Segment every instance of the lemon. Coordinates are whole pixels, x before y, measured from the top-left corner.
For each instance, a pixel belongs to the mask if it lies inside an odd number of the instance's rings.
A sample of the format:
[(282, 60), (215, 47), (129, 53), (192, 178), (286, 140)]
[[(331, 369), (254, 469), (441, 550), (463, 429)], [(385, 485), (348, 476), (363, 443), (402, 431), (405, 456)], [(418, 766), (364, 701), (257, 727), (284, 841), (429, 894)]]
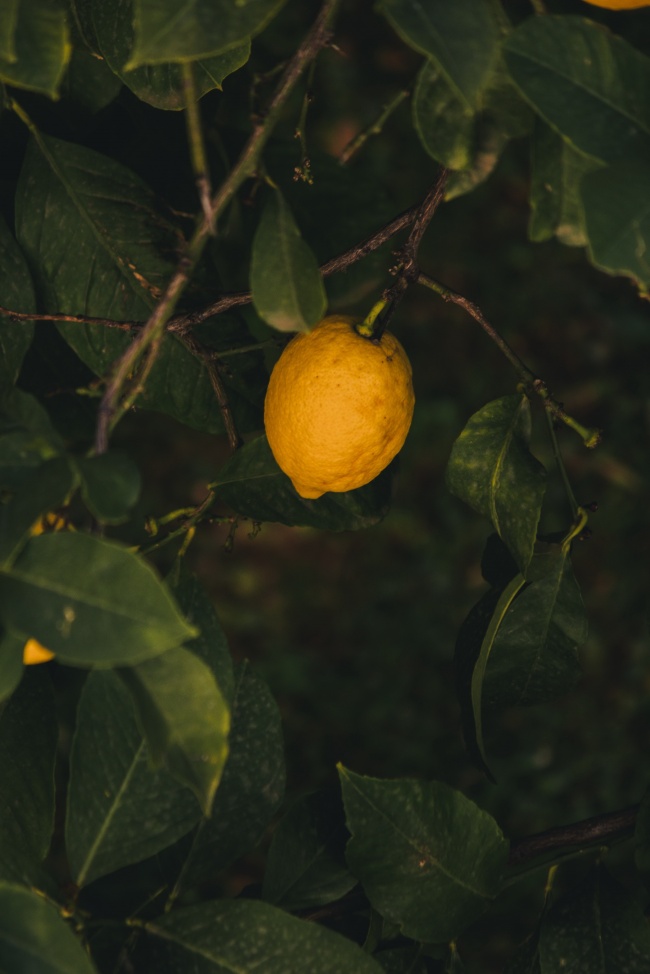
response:
[(25, 644), (23, 652), (23, 661), (24, 665), (34, 665), (46, 662), (50, 660), (54, 657), (54, 653), (42, 646), (36, 639), (30, 638)]
[(377, 342), (360, 336), (353, 327), (359, 320), (348, 316), (330, 316), (322, 320), (311, 332), (298, 335), (287, 345), (272, 372), (265, 400), (264, 419), (268, 442), (278, 465), (290, 478), (301, 497), (314, 499), (329, 491), (340, 492), (360, 487), (374, 479), (401, 449), (411, 424), (414, 402), (411, 363), (399, 341), (388, 332)]
[(641, 7), (650, 6), (650, 0), (584, 0), (586, 2), (599, 7), (614, 10), (621, 10), (641, 8)]

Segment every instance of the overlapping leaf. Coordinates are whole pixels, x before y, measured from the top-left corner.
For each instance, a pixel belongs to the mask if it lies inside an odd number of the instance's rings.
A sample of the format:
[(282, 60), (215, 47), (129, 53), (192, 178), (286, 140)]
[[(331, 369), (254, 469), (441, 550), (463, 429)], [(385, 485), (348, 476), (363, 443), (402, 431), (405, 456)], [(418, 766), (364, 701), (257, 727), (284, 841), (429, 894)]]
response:
[(191, 791), (183, 787), (164, 770), (152, 768), (149, 751), (137, 726), (131, 698), (117, 676), (109, 671), (95, 671), (88, 678), (80, 699), (72, 750), (66, 826), (66, 846), (75, 882), (80, 886), (134, 862), (138, 862), (166, 847), (190, 830), (200, 818), (200, 807)]
[(532, 556), (545, 486), (545, 470), (528, 449), (530, 434), (530, 407), (526, 396), (515, 395), (501, 398), (488, 404), (472, 416), (453, 446), (446, 474), (449, 489), (476, 510), (489, 518), (498, 534), (511, 551), (521, 570), (525, 573)]
[(461, 794), (443, 783), (408, 780), (381, 780), (357, 775), (339, 766), (347, 824), (352, 836), (347, 846), (347, 861), (353, 874), (359, 879), (373, 907), (385, 918), (398, 924), (405, 935), (425, 942), (442, 942), (456, 938), (460, 931), (484, 911), (499, 891), (509, 847), (494, 820)]
[(285, 0), (251, 0), (233, 5), (231, 0), (186, 0), (180, 5), (174, 0), (134, 0), (134, 15), (135, 37), (131, 58), (126, 68), (130, 70), (146, 64), (159, 64), (167, 62), (189, 61), (220, 54), (260, 32), (284, 4)]
[(30, 531), (41, 516), (47, 512), (60, 506), (66, 501), (76, 486), (77, 480), (72, 466), (65, 457), (56, 457), (35, 468), (27, 468), (17, 484), (15, 481), (11, 488), (5, 488), (5, 501), (0, 507), (0, 567), (8, 568), (30, 536)]
[(109, 524), (118, 524), (127, 519), (129, 511), (137, 501), (140, 490), (140, 473), (132, 460), (124, 454), (111, 452), (88, 458), (81, 458), (76, 461), (75, 465), (81, 479), (81, 494), (85, 504), (99, 522)]
[(66, 662), (89, 665), (98, 664), (126, 665), (150, 658), (177, 646), (197, 633), (184, 620), (167, 588), (145, 560), (119, 544), (81, 533), (62, 533), (38, 536), (29, 540), (9, 571), (0, 577), (0, 614), (5, 626), (10, 630), (35, 638)]
[(0, 44), (0, 80), (14, 86), (47, 95), (52, 98), (57, 98), (60, 83), (70, 56), (71, 48), (64, 4), (58, 0), (3, 0), (0, 16), (0, 34), (4, 38)]
[[(32, 279), (24, 257), (1, 215), (0, 218), (0, 304), (12, 310), (28, 313), (34, 312), (36, 307)], [(23, 358), (31, 343), (33, 335), (33, 323), (13, 321), (6, 317), (0, 317), (0, 380), (4, 384), (13, 384), (17, 378)]]
[(251, 441), (238, 451), (222, 468), (214, 485), (217, 496), (239, 513), (257, 521), (277, 521), (284, 524), (310, 526), (333, 531), (361, 529), (377, 523), (386, 515), (389, 506), (391, 478), (389, 471), (385, 471), (372, 483), (356, 490), (342, 493), (328, 493), (315, 501), (302, 498), (296, 492), (289, 479), (279, 468), (272, 454), (266, 437), (262, 436)]

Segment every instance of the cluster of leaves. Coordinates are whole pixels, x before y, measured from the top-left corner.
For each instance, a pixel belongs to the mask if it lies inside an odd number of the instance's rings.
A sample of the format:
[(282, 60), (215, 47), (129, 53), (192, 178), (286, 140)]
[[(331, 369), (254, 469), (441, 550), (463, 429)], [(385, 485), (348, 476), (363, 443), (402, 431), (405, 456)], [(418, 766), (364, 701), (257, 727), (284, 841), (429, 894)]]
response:
[[(498, 822), (459, 792), (438, 781), (379, 780), (339, 767), (340, 791), (305, 797), (285, 810), (273, 833), (261, 886), (245, 896), (228, 897), (224, 870), (259, 843), (283, 806), (285, 773), (279, 712), (266, 686), (247, 664), (234, 666), (213, 606), (180, 557), (163, 579), (134, 525), (142, 485), (136, 460), (116, 450), (99, 453), (47, 399), (32, 377), (35, 324), (6, 315), (0, 322), (0, 621), (0, 968), (9, 971), (225, 970), (283, 972), (419, 972), (463, 969), (455, 943), (517, 876)], [(301, 4), (267, 0), (239, 4), (196, 0), (179, 14), (173, 1), (15, 0), (0, 10), (0, 66), (5, 112), (29, 131), (28, 145), (9, 139), (17, 174), (0, 228), (0, 305), (20, 314), (60, 316), (53, 328), (85, 378), (82, 401), (94, 426), (96, 390), (161, 300), (186, 247), (188, 220), (113, 154), (70, 132), (126, 96), (165, 118), (215, 89), (250, 62), (252, 40), (273, 24), (308, 27)], [(425, 150), (451, 172), (446, 198), (470, 191), (489, 175), (510, 139), (529, 135), (532, 148), (530, 237), (587, 246), (593, 263), (648, 288), (647, 220), (650, 58), (602, 24), (582, 16), (544, 14), (511, 23), (498, 0), (423, 5), (413, 0), (382, 0), (377, 9), (406, 45), (425, 57), (414, 80), (411, 120)], [(357, 491), (305, 501), (277, 467), (261, 430), (261, 403), (268, 374), (262, 351), (278, 332), (308, 328), (324, 314), (328, 297), (318, 264), (357, 243), (371, 230), (363, 182), (323, 159), (315, 186), (294, 183), (295, 141), (269, 140), (276, 115), (269, 114), (263, 165), (260, 142), (253, 166), (269, 182), (251, 219), (234, 192), (228, 221), (198, 262), (179, 313), (189, 315), (237, 287), (249, 286), (253, 312), (201, 315), (199, 350), (182, 329), (165, 331), (136, 402), (208, 434), (228, 429), (213, 379), (216, 366), (238, 432), (251, 436), (213, 476), (208, 499), (240, 517), (333, 531), (363, 529), (387, 515), (392, 471)], [(587, 621), (571, 563), (571, 543), (582, 523), (581, 511), (558, 539), (537, 536), (548, 473), (530, 452), (531, 404), (527, 393), (516, 393), (489, 403), (468, 420), (449, 458), (447, 486), (494, 527), (481, 565), (489, 589), (462, 625), (456, 649), (457, 687), (467, 748), (489, 776), (483, 728), (506, 706), (546, 703), (576, 680)], [(536, 931), (507, 969), (516, 972), (648, 970), (650, 935), (638, 902), (598, 866), (582, 886), (546, 903)], [(57, 746), (61, 682), (82, 674), (72, 740)], [(25, 671), (22, 648), (30, 638), (55, 652), (54, 681), (45, 669)], [(638, 818), (638, 869), (648, 873), (648, 808)], [(191, 537), (196, 521), (181, 519), (174, 537)], [(227, 252), (230, 246), (251, 271), (243, 276)], [(46, 101), (57, 97), (69, 112), (63, 120)], [(41, 519), (51, 510), (62, 515), (50, 531)], [(242, 138), (227, 141), (236, 161)]]

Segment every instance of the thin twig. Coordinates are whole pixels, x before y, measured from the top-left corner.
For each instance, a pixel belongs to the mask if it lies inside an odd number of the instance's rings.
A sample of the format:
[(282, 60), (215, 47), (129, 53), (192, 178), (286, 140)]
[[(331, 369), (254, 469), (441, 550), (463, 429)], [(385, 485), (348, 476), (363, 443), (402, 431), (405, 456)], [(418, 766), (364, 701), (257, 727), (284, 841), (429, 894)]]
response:
[(184, 61), (181, 65), (185, 106), (186, 125), (192, 166), (202, 211), (206, 218), (210, 220), (210, 211), (212, 191), (199, 104), (199, 96), (196, 81), (194, 63)]
[(517, 867), (537, 857), (575, 847), (604, 843), (626, 836), (634, 830), (639, 809), (639, 804), (625, 809), (592, 817), (569, 825), (549, 829), (540, 833), (517, 840), (512, 843), (508, 864), (512, 867)]
[(356, 135), (345, 147), (341, 153), (338, 160), (341, 165), (346, 165), (355, 157), (371, 136), (380, 134), (387, 120), (399, 106), (410, 94), (409, 90), (405, 89), (400, 91), (387, 103), (383, 106), (379, 115), (371, 124)]
[(23, 321), (27, 322), (38, 321), (70, 322), (81, 324), (92, 324), (104, 327), (114, 328), (126, 331), (131, 331), (140, 324), (136, 322), (125, 322), (107, 318), (59, 313), (53, 314), (20, 312), (0, 306), (0, 316), (5, 316), (15, 321)]
[(186, 334), (180, 339), (190, 352), (203, 363), (206, 369), (220, 409), (229, 443), (233, 451), (237, 450), (243, 442), (237, 430), (228, 398), (219, 370), (215, 355), (208, 350), (193, 336)]

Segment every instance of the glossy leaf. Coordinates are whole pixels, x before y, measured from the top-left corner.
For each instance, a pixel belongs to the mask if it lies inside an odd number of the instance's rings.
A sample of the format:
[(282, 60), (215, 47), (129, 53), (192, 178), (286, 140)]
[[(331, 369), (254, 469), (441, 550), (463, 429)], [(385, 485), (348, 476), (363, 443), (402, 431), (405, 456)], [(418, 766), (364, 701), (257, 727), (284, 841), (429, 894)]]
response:
[(530, 407), (526, 396), (515, 395), (501, 398), (488, 404), (472, 416), (453, 446), (447, 469), (447, 484), (450, 490), (477, 511), (490, 519), (496, 531), (511, 551), (524, 574), (532, 556), (545, 486), (545, 470), (528, 449), (530, 434)]
[(537, 242), (546, 240), (554, 236), (566, 245), (583, 247), (586, 243), (585, 222), (580, 189), (583, 176), (602, 165), (597, 160), (578, 151), (539, 118), (535, 125), (532, 143), (532, 163), (530, 196), (531, 212), (529, 227), (529, 238)]
[[(185, 106), (181, 65), (175, 63), (157, 63), (139, 67), (134, 70), (125, 70), (125, 66), (130, 59), (134, 40), (134, 3), (130, 0), (92, 0), (92, 18), (95, 35), (102, 53), (115, 74), (142, 100), (160, 109), (182, 110)], [(248, 60), (250, 53), (250, 40), (246, 37), (242, 42), (212, 57), (192, 61), (198, 98), (216, 88), (220, 90), (224, 79)]]
[(21, 0), (6, 0), (0, 8), (0, 59), (13, 62), (17, 59), (16, 44), (16, 32), (18, 21)]
[(111, 103), (118, 95), (122, 87), (122, 80), (114, 74), (105, 59), (93, 54), (83, 46), (77, 45), (73, 49), (69, 65), (61, 85), (61, 97), (69, 100), (89, 113), (94, 114)]
[(229, 754), (221, 782), (216, 795), (210, 819), (203, 821), (199, 827), (183, 870), (183, 883), (189, 885), (208, 877), (213, 877), (228, 864), (256, 846), (277, 810), (284, 796), (285, 778), (284, 749), (279, 710), (266, 684), (244, 663), (237, 669), (232, 711), (232, 725), (229, 743)]
[(501, 875), (508, 853), (508, 845), (494, 820), (461, 794), (443, 783), (408, 780), (382, 780), (356, 775), (339, 765), (347, 825), (352, 835), (347, 848), (347, 860), (352, 872), (360, 881), (373, 907), (386, 919), (399, 924), (405, 936), (428, 942), (440, 942), (453, 939), (489, 906), (501, 887)]
[(594, 264), (611, 274), (623, 274), (632, 278), (644, 292), (650, 290), (650, 261), (647, 256), (650, 249), (650, 165), (629, 163), (616, 165), (588, 174), (582, 182), (581, 192), (590, 257)]
[(250, 281), (253, 303), (257, 312), (268, 324), (281, 331), (308, 331), (323, 317), (326, 307), (326, 297), (322, 279), (315, 256), (301, 236), (288, 205), (280, 192), (275, 190), (264, 208), (253, 242)]
[(188, 649), (179, 646), (120, 672), (132, 695), (139, 721), (154, 761), (158, 765), (164, 764), (177, 780), (192, 790), (206, 817), (210, 813), (228, 753), (228, 735), (230, 727), (230, 712), (213, 674), (205, 663)]
[(650, 59), (624, 40), (590, 20), (580, 17), (560, 16), (528, 17), (507, 39), (504, 46), (505, 59), (513, 79), (523, 96), (547, 123), (581, 152), (607, 162), (631, 158), (647, 158), (650, 148)]
[(274, 521), (290, 525), (310, 526), (333, 531), (361, 529), (377, 523), (387, 514), (390, 500), (391, 480), (390, 471), (384, 471), (375, 481), (357, 490), (341, 493), (330, 492), (315, 501), (302, 498), (296, 492), (289, 479), (279, 468), (272, 454), (266, 437), (262, 436), (251, 441), (238, 451), (221, 469), (214, 486), (217, 496), (239, 513), (257, 521)]
[[(38, 865), (48, 853), (54, 822), (54, 771), (58, 733), (53, 693), (47, 674), (40, 668), (26, 672), (20, 685), (6, 705), (0, 718), (0, 878), (17, 882), (40, 885)], [(4, 639), (0, 645), (3, 653), (8, 648)]]
[(145, 560), (119, 544), (81, 533), (44, 534), (29, 540), (9, 572), (0, 577), (0, 613), (7, 628), (35, 638), (54, 652), (64, 662), (86, 665), (135, 663), (160, 654), (195, 636), (197, 632), (185, 622), (168, 590)]
[(15, 87), (27, 89), (54, 98), (58, 97), (58, 89), (71, 53), (71, 48), (64, 4), (55, 0), (11, 0), (0, 21), (0, 31), (7, 26), (12, 27), (4, 53), (0, 52), (0, 80)]
[(318, 906), (337, 900), (355, 886), (357, 881), (351, 874), (345, 863), (344, 848), (348, 837), (340, 797), (332, 792), (318, 792), (299, 800), (287, 813), (274, 831), (267, 858), (262, 894), (266, 901), (290, 911)]
[[(1, 215), (0, 217), (0, 305), (19, 312), (30, 313), (35, 312), (36, 306), (34, 292), (31, 276), (24, 257)], [(0, 317), (0, 381), (4, 384), (12, 384), (16, 381), (24, 357), (32, 341), (34, 327), (32, 322), (13, 321), (7, 317)]]
[(476, 119), (475, 106), (468, 105), (435, 62), (425, 61), (419, 72), (413, 99), (413, 119), (416, 130), (424, 147), (431, 156), (447, 168), (454, 170), (469, 168), (471, 163)]
[(5, 568), (9, 567), (29, 538), (31, 529), (42, 515), (63, 505), (75, 488), (77, 483), (76, 474), (66, 457), (56, 457), (34, 468), (27, 467), (19, 479), (13, 478), (9, 488), (2, 485), (2, 475), (0, 471), (0, 483), (5, 492), (5, 500), (0, 506), (0, 567)]
[(111, 872), (155, 854), (188, 832), (200, 818), (200, 810), (193, 793), (181, 786), (164, 770), (153, 769), (148, 750), (137, 724), (130, 696), (117, 676), (109, 671), (95, 671), (89, 675), (79, 701), (75, 734), (73, 739), (66, 825), (66, 846), (74, 881), (81, 886)]
[[(144, 321), (160, 296), (175, 265), (177, 252), (183, 242), (179, 232), (161, 215), (151, 191), (137, 176), (116, 162), (89, 149), (40, 135), (28, 148), (18, 187), (16, 219), (19, 241), (39, 273), (37, 284), (44, 296), (47, 310), (106, 317), (119, 321)], [(165, 412), (189, 425), (211, 432), (223, 432), (221, 413), (205, 366), (175, 336), (167, 335), (138, 405)], [(78, 355), (97, 374), (103, 376), (133, 338), (128, 333), (104, 326), (61, 324), (59, 330)], [(241, 397), (233, 395), (230, 401), (237, 418)]]
[(0, 969), (9, 972), (28, 972), (32, 974), (94, 974), (95, 970), (80, 941), (55, 905), (36, 893), (10, 883), (0, 882)]
[(381, 969), (373, 959), (352, 941), (320, 925), (295, 918), (269, 904), (241, 899), (208, 902), (176, 910), (146, 925), (147, 936), (146, 969), (166, 974), (191, 970), (206, 974), (221, 974), (235, 971), (240, 974), (312, 974), (381, 974)]
[(612, 879), (601, 866), (582, 885), (566, 894), (548, 910), (542, 923), (539, 946), (541, 974), (551, 974), (556, 971), (567, 970), (574, 974), (645, 974), (650, 968), (650, 928), (640, 905), (632, 894)]
[(140, 475), (138, 469), (130, 458), (120, 453), (113, 452), (76, 460), (76, 466), (81, 478), (81, 494), (85, 504), (93, 515), (99, 522), (109, 524), (118, 524), (127, 519), (130, 510), (137, 501), (140, 491)]
[(577, 652), (587, 637), (587, 621), (580, 591), (572, 569), (568, 546), (548, 545), (534, 556), (529, 569), (529, 584), (517, 595), (496, 633), (485, 676), (483, 708), (486, 719), (497, 710), (513, 705), (528, 705), (546, 702), (574, 685), (581, 674)]
[(18, 685), (23, 675), (24, 670), (23, 663), (23, 657), (25, 642), (25, 638), (19, 634), (3, 632), (0, 638), (0, 704), (10, 697)]
[(466, 106), (472, 110), (477, 109), (480, 94), (493, 67), (498, 51), (502, 22), (498, 6), (490, 0), (457, 0), (448, 4), (424, 4), (417, 0), (381, 0), (379, 8), (402, 38), (411, 46), (425, 55), (439, 66)]
[(250, 0), (234, 5), (228, 0), (186, 0), (181, 7), (173, 0), (134, 0), (135, 41), (130, 61), (126, 67), (130, 70), (145, 64), (159, 64), (172, 61), (188, 61), (221, 53), (260, 32), (284, 4), (285, 0)]

